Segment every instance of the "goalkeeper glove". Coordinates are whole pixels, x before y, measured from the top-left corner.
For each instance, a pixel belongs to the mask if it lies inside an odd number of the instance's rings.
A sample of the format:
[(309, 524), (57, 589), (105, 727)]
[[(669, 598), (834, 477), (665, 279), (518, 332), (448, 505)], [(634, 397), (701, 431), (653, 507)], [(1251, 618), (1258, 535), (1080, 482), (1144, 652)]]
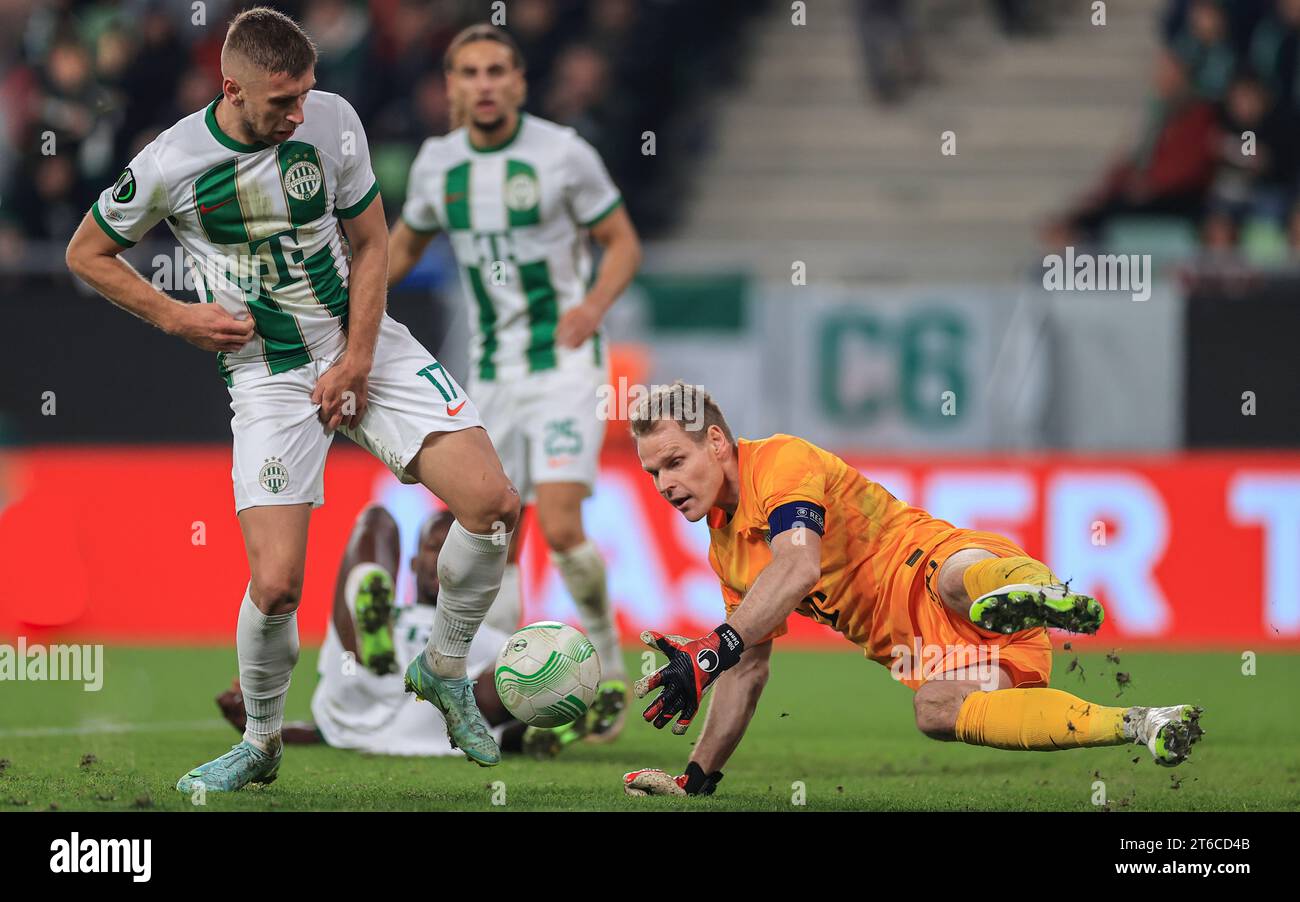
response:
[(686, 732), (705, 694), (719, 675), (739, 661), (744, 649), (743, 641), (732, 627), (725, 622), (707, 636), (689, 641), (677, 636), (665, 636), (654, 631), (645, 631), (641, 634), (642, 642), (665, 653), (669, 661), (653, 674), (638, 681), (634, 686), (635, 695), (640, 699), (656, 687), (662, 687), (661, 694), (643, 711), (643, 717), (660, 729), (677, 716), (671, 732), (680, 735)]
[(623, 778), (625, 793), (630, 796), (665, 795), (711, 795), (724, 775), (720, 770), (706, 775), (700, 766), (693, 761), (688, 764), (685, 774), (674, 777), (659, 769), (644, 769), (625, 774)]

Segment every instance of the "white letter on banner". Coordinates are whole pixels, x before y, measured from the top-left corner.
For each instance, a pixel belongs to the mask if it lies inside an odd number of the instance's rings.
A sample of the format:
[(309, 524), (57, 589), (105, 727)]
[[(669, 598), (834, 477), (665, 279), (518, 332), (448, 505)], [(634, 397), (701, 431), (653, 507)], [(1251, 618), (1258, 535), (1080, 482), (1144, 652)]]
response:
[[(1065, 472), (1049, 481), (1045, 514), (1047, 563), (1060, 578), (1069, 580), (1078, 590), (1094, 595), (1104, 588), (1107, 596), (1108, 610), (1124, 629), (1136, 634), (1158, 635), (1170, 627), (1170, 607), (1153, 573), (1168, 544), (1168, 519), (1163, 498), (1145, 477), (1133, 472), (1110, 472), (1100, 473)], [(1092, 544), (1092, 525), (1097, 519), (1115, 524), (1104, 547)]]

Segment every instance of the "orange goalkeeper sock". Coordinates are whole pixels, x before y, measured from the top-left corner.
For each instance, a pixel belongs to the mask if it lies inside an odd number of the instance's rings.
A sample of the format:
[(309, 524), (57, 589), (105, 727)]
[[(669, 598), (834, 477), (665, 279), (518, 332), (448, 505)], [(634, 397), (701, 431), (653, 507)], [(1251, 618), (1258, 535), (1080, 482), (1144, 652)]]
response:
[(1080, 747), (1121, 745), (1126, 743), (1123, 719), (1125, 708), (1107, 707), (1087, 702), (1063, 691), (1047, 688), (1029, 688), (973, 692), (963, 701), (956, 723), (956, 737), (965, 743), (1003, 749), (1046, 751)]
[(963, 583), (969, 598), (973, 601), (984, 595), (1011, 584), (1049, 585), (1060, 582), (1045, 564), (1027, 556), (982, 559), (970, 565), (963, 571)]

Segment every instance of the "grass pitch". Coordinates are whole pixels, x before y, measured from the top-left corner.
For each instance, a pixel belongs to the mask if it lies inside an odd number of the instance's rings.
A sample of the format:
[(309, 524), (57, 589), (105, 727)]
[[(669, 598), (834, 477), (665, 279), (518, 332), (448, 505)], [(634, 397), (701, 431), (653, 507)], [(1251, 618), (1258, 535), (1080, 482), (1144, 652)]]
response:
[[(1109, 810), (1300, 810), (1299, 654), (1259, 654), (1256, 676), (1243, 676), (1241, 656), (1233, 653), (1122, 652), (1119, 667), (1099, 653), (1079, 655), (1080, 668), (1068, 669), (1074, 654), (1057, 649), (1053, 685), (1095, 702), (1115, 705), (1192, 703), (1204, 706), (1207, 735), (1188, 762), (1175, 769), (1158, 768), (1139, 746), (1044, 753), (998, 751), (926, 739), (913, 726), (910, 691), (854, 652), (776, 651), (773, 673), (748, 735), (728, 767), (717, 796), (691, 799), (629, 799), (621, 793), (621, 774), (645, 766), (680, 772), (703, 718), (682, 738), (654, 730), (634, 715), (621, 739), (612, 745), (570, 747), (559, 759), (543, 762), (510, 756), (497, 768), (481, 769), (460, 758), (421, 759), (364, 755), (320, 746), (289, 746), (278, 782), (228, 795), (208, 794), (205, 810), (725, 810), (1040, 810), (1097, 811), (1095, 781), (1103, 780)], [(212, 698), (228, 685), (236, 667), (232, 648), (106, 648), (103, 691), (85, 693), (79, 684), (8, 683), (0, 687), (0, 810), (197, 810), (173, 785), (186, 770), (225, 751), (238, 736), (220, 717)], [(304, 650), (287, 704), (288, 719), (308, 719), (316, 652)], [(1132, 675), (1119, 698), (1116, 671)], [(640, 672), (640, 656), (628, 654), (629, 673)]]

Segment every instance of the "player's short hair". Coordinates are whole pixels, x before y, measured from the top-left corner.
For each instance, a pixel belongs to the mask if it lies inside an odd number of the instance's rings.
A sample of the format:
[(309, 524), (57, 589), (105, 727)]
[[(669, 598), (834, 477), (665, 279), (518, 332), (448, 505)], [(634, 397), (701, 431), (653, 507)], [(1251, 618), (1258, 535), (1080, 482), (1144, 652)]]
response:
[(678, 423), (695, 442), (702, 442), (710, 426), (718, 426), (730, 444), (735, 445), (734, 436), (717, 402), (702, 386), (689, 384), (679, 379), (668, 385), (654, 386), (651, 391), (632, 406), (628, 416), (631, 433), (634, 439), (648, 434), (656, 428), (659, 422), (671, 420)]
[(449, 528), (454, 521), (454, 517), (449, 510), (444, 509), (432, 512), (422, 522), (418, 532), (418, 545), (423, 545), (433, 531), (439, 528)]
[(452, 72), (456, 52), (467, 44), (483, 41), (493, 41), (501, 44), (510, 49), (513, 65), (522, 71), (525, 67), (523, 54), (514, 38), (506, 31), (496, 26), (486, 23), (479, 23), (464, 28), (452, 38), (444, 54), (444, 72)]
[(317, 48), (304, 30), (290, 17), (270, 7), (253, 7), (237, 15), (229, 25), (223, 49), (238, 53), (259, 69), (271, 73), (283, 72), (296, 78), (316, 64)]

